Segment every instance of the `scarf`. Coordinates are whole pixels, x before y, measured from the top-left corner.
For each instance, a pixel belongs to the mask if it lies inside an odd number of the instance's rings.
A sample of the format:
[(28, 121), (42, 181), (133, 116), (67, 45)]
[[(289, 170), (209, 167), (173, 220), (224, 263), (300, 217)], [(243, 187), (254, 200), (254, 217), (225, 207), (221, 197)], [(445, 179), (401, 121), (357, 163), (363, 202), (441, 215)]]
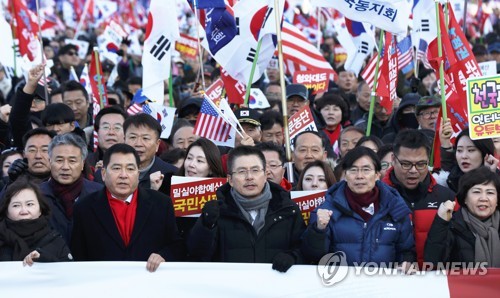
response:
[[(258, 236), (260, 230), (264, 227), (265, 221), (265, 216), (267, 212), (269, 203), (272, 197), (272, 194), (270, 190), (270, 186), (268, 182), (266, 182), (264, 189), (262, 193), (259, 197), (252, 199), (248, 199), (244, 197), (232, 188), (231, 188), (230, 192), (232, 196), (235, 200), (236, 205), (237, 205), (247, 220), (254, 228)], [(251, 211), (256, 211), (257, 215), (254, 220), (250, 214)]]
[(31, 220), (24, 220), (14, 221), (6, 218), (0, 222), (0, 247), (4, 246), (13, 247), (12, 261), (21, 261), (30, 253), (34, 250), (33, 247), (46, 235), (50, 232), (49, 224), (47, 218), (44, 216), (40, 216), (39, 218)]
[(481, 220), (470, 213), (467, 208), (460, 208), (465, 222), (475, 236), (475, 262), (487, 262), (487, 267), (500, 267), (500, 248), (499, 229), (500, 213), (497, 209), (487, 220)]
[(68, 219), (72, 218), (73, 208), (74, 204), (76, 200), (80, 195), (83, 188), (83, 183), (84, 181), (82, 174), (77, 181), (70, 185), (65, 185), (61, 184), (52, 178), (49, 181), (49, 185), (52, 189), (56, 198), (58, 198), (62, 204), (65, 210), (66, 216)]
[(342, 128), (342, 127), (339, 123), (334, 131), (330, 131), (325, 128), (324, 131), (325, 133), (328, 137), (330, 141), (330, 145), (333, 146), (337, 141), (340, 135)]
[(353, 192), (349, 187), (345, 187), (345, 194), (347, 201), (349, 205), (353, 211), (361, 216), (365, 222), (369, 221), (375, 212), (379, 210), (380, 201), (379, 198), (379, 192), (378, 187), (375, 186), (373, 190), (367, 193), (363, 194), (357, 194)]

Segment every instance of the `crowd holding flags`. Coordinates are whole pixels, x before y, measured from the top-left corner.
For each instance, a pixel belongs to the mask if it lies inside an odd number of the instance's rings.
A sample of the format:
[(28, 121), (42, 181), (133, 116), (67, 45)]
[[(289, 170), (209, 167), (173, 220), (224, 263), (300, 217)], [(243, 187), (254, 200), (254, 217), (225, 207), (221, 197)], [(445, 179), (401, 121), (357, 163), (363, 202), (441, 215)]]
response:
[[(467, 117), (463, 101), (466, 78), (482, 75), (460, 25), (464, 8), (458, 1), (446, 4), (448, 19), (444, 18), (441, 4), (436, 12), (435, 0), (376, 0), (368, 2), (363, 1), (317, 0), (311, 2), (321, 17), (317, 20), (311, 15), (306, 22), (292, 13), (292, 17), (287, 17), (292, 10), (288, 1), (263, 0), (247, 1), (201, 0), (188, 1), (192, 12), (196, 12), (201, 30), (199, 36), (189, 36), (204, 47), (220, 66), (228, 103), (242, 105), (251, 90), (247, 87), (265, 75), (265, 70), (272, 58), (278, 54), (276, 46), (276, 23), (280, 23), (285, 74), (290, 75), (297, 71), (328, 71), (334, 74), (330, 79), (336, 80), (334, 68), (322, 53), (294, 23), (299, 23), (312, 30), (315, 25), (320, 27), (335, 18), (340, 42), (348, 37), (349, 49), (344, 67), (355, 74), (360, 74), (380, 98), (382, 106), (390, 113), (396, 96), (397, 72), (418, 74), (418, 64), (425, 68), (434, 68), (439, 79), (443, 80), (446, 101), (453, 102), (453, 109), (448, 104), (448, 112), (455, 127), (463, 128), (466, 124)], [(126, 38), (133, 40), (130, 51), (142, 57), (144, 96), (154, 103), (163, 101), (165, 83), (172, 75), (172, 58), (175, 54), (175, 43), (179, 36), (179, 26), (172, 25), (180, 16), (176, 5), (170, 5), (167, 1), (151, 0), (147, 8), (142, 4), (146, 1), (130, 0), (66, 0), (61, 2), (65, 23), (74, 25), (78, 32), (80, 24), (85, 27), (104, 26), (104, 33), (98, 36), (100, 60), (109, 59), (116, 63), (120, 59), (117, 54), (122, 40)], [(11, 24), (18, 43), (18, 52), (33, 63), (42, 60), (38, 31), (37, 14), (26, 6), (25, 1), (10, 1), (9, 11), (13, 16)], [(104, 108), (106, 104), (104, 82), (99, 79), (98, 63), (92, 61), (89, 70), (83, 72), (79, 79), (73, 71), (73, 79), (87, 82), (86, 86), (95, 100), (94, 104)], [(59, 27), (64, 23), (50, 10), (43, 7), (42, 29)], [(480, 33), (489, 32), (488, 15), (479, 4), (475, 20), (480, 23)], [(439, 30), (444, 37), (442, 55), (438, 55), (437, 34)], [(137, 28), (147, 28), (143, 47), (138, 40)], [(144, 111), (142, 106), (134, 102), (129, 111), (133, 113)], [(383, 33), (380, 45), (376, 47), (375, 34), (380, 28)], [(444, 60), (444, 72), (441, 78), (438, 66)], [(284, 19), (276, 21), (275, 10), (282, 16), (286, 13)], [(440, 17), (441, 27), (436, 26), (436, 14)], [(472, 21), (464, 20), (467, 26)], [(456, 17), (454, 11), (461, 13)]]

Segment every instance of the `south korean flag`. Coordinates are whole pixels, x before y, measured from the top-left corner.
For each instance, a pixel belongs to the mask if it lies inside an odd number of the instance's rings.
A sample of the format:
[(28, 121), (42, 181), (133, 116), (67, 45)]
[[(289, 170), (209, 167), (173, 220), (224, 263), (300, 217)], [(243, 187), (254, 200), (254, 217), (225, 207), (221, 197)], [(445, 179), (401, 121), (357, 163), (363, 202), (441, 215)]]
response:
[(171, 53), (175, 46), (175, 42), (179, 37), (179, 29), (177, 23), (171, 20), (177, 20), (176, 6), (169, 5), (169, 1), (159, 0), (151, 0), (150, 4), (144, 49), (142, 58), (143, 72), (143, 94), (153, 102), (162, 101), (164, 92), (164, 80), (168, 79), (171, 69)]

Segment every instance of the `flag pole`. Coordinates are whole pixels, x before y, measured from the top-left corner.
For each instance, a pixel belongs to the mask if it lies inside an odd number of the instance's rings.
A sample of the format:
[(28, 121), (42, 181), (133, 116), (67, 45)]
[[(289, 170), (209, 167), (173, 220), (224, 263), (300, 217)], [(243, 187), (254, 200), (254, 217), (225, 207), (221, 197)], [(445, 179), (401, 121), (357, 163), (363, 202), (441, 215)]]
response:
[[(467, 30), (466, 25), (467, 11), (468, 1), (466, 0), (464, 0), (464, 7), (463, 24), (463, 31), (465, 36), (466, 34), (466, 28)], [(478, 9), (480, 9), (479, 6)]]
[[(93, 52), (94, 52), (96, 71), (98, 79), (98, 92), (100, 107), (102, 109), (107, 106), (106, 98), (104, 98), (103, 93), (104, 87), (102, 83), (101, 67), (100, 62), (99, 56), (99, 52), (97, 47), (94, 47)], [(91, 80), (93, 79), (92, 77)]]
[(244, 105), (248, 106), (248, 102), (251, 90), (252, 83), (255, 71), (256, 65), (258, 61), (259, 54), (262, 42), (262, 40), (261, 38), (258, 42), (258, 43), (254, 60), (252, 64), (252, 66), (249, 80), (247, 85), (246, 90), (244, 101)]
[(374, 110), (376, 98), (376, 94), (380, 64), (381, 57), (382, 51), (382, 45), (385, 32), (382, 28), (380, 32), (379, 43), (379, 52), (377, 56), (376, 68), (375, 69), (374, 79), (373, 86), (371, 94), (370, 105), (368, 120), (367, 125), (366, 136), (370, 136), (371, 132), (371, 126), (372, 126)]
[(168, 84), (169, 102), (170, 107), (175, 107), (173, 95), (173, 83), (172, 70), (171, 70), (169, 75)]
[[(40, 45), (40, 50), (41, 56), (40, 58), (43, 64), (45, 63), (44, 59), (43, 44), (41, 25), (39, 5), (39, 0), (36, 0), (37, 19), (39, 32), (38, 33), (38, 37)], [(43, 71), (43, 75), (44, 85), (43, 83), (44, 88), (44, 92), (46, 104), (49, 104), (48, 90), (47, 87), (47, 76), (45, 70), (45, 65)]]
[[(275, 18), (277, 39), (278, 57), (278, 61), (280, 77), (281, 95), (282, 106), (283, 116), (284, 132), (285, 144), (285, 148), (287, 163), (287, 178), (290, 183), (294, 183), (293, 170), (293, 166), (291, 153), (290, 134), (288, 128), (288, 118), (286, 98), (286, 92), (284, 74), (284, 64), (282, 47), (281, 26), (281, 16), (278, 9), (275, 9)], [(275, 7), (279, 7), (279, 0), (274, 0)]]
[[(16, 51), (16, 47), (15, 42), (16, 36), (13, 24), (14, 24), (15, 16), (15, 9), (14, 5), (12, 5), (11, 26), (11, 30), (13, 39), (12, 50), (13, 48), (14, 62), (14, 76), (17, 77), (17, 61), (16, 56), (17, 58)], [(19, 45), (18, 46), (19, 48)]]
[(75, 30), (75, 40), (80, 34), (81, 28), (86, 17), (89, 6), (91, 1), (90, 0), (86, 0), (86, 1), (84, 5), (83, 11), (80, 19)]
[(447, 119), (446, 96), (446, 93), (444, 81), (444, 65), (442, 45), (441, 36), (440, 19), (439, 14), (441, 6), (437, 0), (435, 3), (436, 14), (437, 30), (438, 51), (438, 55), (441, 59), (440, 60), (439, 68), (440, 80), (440, 89), (442, 112), (442, 116), (444, 123)]
[(201, 75), (202, 89), (205, 90), (204, 70), (203, 69), (203, 56), (200, 39), (199, 19), (198, 14), (197, 4), (197, 0), (193, 0), (194, 11), (197, 22), (195, 22), (198, 44), (198, 56), (200, 63), (200, 71)]

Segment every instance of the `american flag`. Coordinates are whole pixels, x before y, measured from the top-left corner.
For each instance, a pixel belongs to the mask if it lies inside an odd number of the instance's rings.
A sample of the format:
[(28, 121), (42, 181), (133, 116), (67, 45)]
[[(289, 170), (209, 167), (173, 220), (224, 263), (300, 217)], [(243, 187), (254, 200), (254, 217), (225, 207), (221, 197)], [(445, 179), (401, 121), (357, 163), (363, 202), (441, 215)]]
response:
[(130, 115), (134, 115), (140, 113), (144, 112), (143, 111), (141, 104), (135, 103), (134, 104), (130, 106), (127, 110), (127, 113)]
[(215, 108), (211, 105), (207, 99), (204, 99), (203, 103), (194, 128), (194, 133), (200, 137), (204, 137), (208, 139), (220, 142), (224, 142), (228, 139), (231, 127), (218, 113)]
[(420, 60), (423, 64), (425, 68), (429, 69), (433, 69), (428, 60), (427, 55), (428, 44), (427, 43), (424, 39), (420, 39), (419, 44), (419, 46), (417, 50), (417, 61), (419, 61)]
[(311, 44), (300, 30), (290, 23), (283, 22), (282, 33), (282, 44), (284, 63), (287, 68), (287, 73), (292, 74), (296, 71), (323, 71), (327, 70), (332, 72), (334, 71), (332, 67), (325, 59), (316, 47)]
[[(378, 55), (373, 55), (372, 57), (363, 70), (361, 74), (362, 77), (369, 86), (371, 90), (373, 87), (373, 85), (376, 67), (377, 59)], [(383, 64), (383, 59), (380, 59), (379, 68), (379, 79), (380, 77), (380, 70)]]
[(404, 39), (397, 43), (398, 68), (398, 70), (402, 70), (403, 69), (413, 61), (413, 51), (412, 46), (411, 37), (409, 34), (408, 36), (404, 38)]

